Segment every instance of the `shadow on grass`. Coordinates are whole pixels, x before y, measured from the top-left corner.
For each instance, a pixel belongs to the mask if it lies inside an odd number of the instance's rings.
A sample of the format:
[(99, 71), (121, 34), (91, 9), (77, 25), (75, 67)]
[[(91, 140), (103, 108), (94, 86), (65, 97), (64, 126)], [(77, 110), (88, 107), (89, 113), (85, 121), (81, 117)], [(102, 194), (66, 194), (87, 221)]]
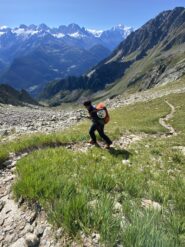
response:
[(130, 159), (129, 158), (132, 154), (128, 151), (124, 149), (117, 149), (116, 147), (116, 149), (112, 147), (108, 150), (111, 155), (118, 157), (118, 156), (123, 157), (121, 158), (128, 160), (126, 159)]

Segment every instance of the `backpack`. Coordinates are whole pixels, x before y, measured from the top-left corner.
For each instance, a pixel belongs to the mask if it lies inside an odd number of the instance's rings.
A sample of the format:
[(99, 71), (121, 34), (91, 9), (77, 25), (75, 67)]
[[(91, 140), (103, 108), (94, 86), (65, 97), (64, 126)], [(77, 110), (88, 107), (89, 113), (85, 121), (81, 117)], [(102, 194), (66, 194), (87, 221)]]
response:
[(104, 123), (105, 124), (106, 124), (110, 121), (110, 117), (107, 109), (104, 103), (99, 103), (96, 107), (97, 112), (97, 116), (101, 119), (103, 119)]

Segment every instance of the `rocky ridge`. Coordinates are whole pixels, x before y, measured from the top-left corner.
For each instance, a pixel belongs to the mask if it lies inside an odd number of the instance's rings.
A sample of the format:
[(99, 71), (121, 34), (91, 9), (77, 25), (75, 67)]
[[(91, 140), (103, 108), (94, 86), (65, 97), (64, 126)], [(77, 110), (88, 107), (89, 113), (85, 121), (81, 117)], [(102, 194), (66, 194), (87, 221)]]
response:
[(16, 90), (10, 86), (5, 84), (1, 84), (3, 85), (0, 85), (0, 103), (5, 104), (20, 105), (22, 106), (31, 104), (32, 105), (39, 105), (25, 90), (21, 90), (20, 92)]

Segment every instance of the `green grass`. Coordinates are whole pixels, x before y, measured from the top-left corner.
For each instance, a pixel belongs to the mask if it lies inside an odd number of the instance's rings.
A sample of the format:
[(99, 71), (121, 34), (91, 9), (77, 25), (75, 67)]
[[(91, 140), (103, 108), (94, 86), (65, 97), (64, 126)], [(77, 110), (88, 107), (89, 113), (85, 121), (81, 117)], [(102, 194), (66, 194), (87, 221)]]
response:
[(69, 143), (73, 143), (81, 141), (87, 140), (88, 137), (86, 133), (79, 133), (76, 128), (76, 130), (70, 131), (72, 130), (67, 130), (64, 132), (60, 133), (44, 134), (40, 133), (36, 134), (28, 135), (23, 136), (5, 144), (0, 144), (0, 163), (3, 163), (9, 157), (9, 153), (18, 153), (26, 151), (30, 151), (34, 149), (37, 149), (47, 147), (58, 146), (63, 145)]
[[(100, 233), (103, 242), (108, 246), (114, 246), (116, 242), (127, 243), (125, 246), (139, 246), (133, 245), (134, 241), (130, 236), (135, 235), (136, 241), (144, 241), (140, 246), (154, 246), (152, 245), (144, 245), (145, 242), (153, 244), (157, 239), (158, 246), (165, 246), (166, 240), (174, 242), (172, 238), (166, 232), (168, 226), (160, 216), (161, 215), (149, 214), (154, 218), (154, 222), (143, 215), (143, 222), (147, 221), (141, 230), (141, 216), (138, 214), (136, 218), (135, 212), (136, 208), (140, 208), (140, 198), (145, 197), (153, 198), (152, 190), (148, 190), (145, 185), (150, 181), (156, 181), (150, 170), (143, 172), (135, 165), (129, 167), (122, 164), (122, 159), (125, 159), (125, 154), (117, 156), (107, 152), (96, 148), (84, 154), (79, 154), (63, 148), (51, 149), (36, 151), (19, 161), (17, 167), (17, 171), (20, 177), (14, 187), (14, 192), (17, 197), (23, 196), (24, 198), (33, 202), (38, 201), (45, 209), (48, 214), (50, 222), (57, 225), (58, 227), (62, 226), (70, 235), (77, 236), (81, 230), (88, 235), (94, 231)], [(129, 223), (128, 228), (122, 229), (121, 224), (121, 220), (124, 215)], [(115, 211), (114, 206), (117, 201), (123, 206), (123, 213)], [(174, 238), (178, 241), (178, 235), (171, 229)], [(163, 223), (162, 230), (157, 228), (156, 221), (159, 225)], [(140, 232), (143, 232), (144, 236), (139, 236)], [(125, 207), (126, 203), (131, 206)], [(134, 222), (139, 221), (138, 225)], [(151, 235), (153, 239), (150, 239)]]
[(170, 110), (170, 108), (165, 104), (163, 99), (158, 99), (151, 101), (146, 103), (146, 102), (139, 103), (132, 105), (119, 108), (115, 110), (111, 113), (112, 125), (111, 123), (107, 126), (108, 132), (116, 138), (119, 136), (117, 133), (120, 133), (121, 136), (124, 133), (129, 131), (133, 133), (138, 133), (140, 132), (154, 134), (160, 132), (165, 132), (166, 130), (160, 125), (159, 124), (159, 118), (166, 115)]
[(132, 215), (131, 214), (130, 220), (131, 224), (123, 231), (122, 236), (122, 240), (123, 246), (127, 246), (132, 247), (130, 246), (145, 247), (172, 247), (179, 246), (180, 244), (178, 239), (174, 238), (174, 234), (169, 231), (170, 232), (167, 231), (166, 226), (166, 221), (164, 213), (162, 216), (159, 212), (149, 211), (141, 212), (136, 209)]
[[(125, 247), (179, 247), (185, 245), (185, 198), (184, 194), (185, 188), (185, 182), (184, 178), (185, 172), (185, 156), (175, 147), (185, 145), (185, 114), (184, 94), (167, 96), (166, 99), (176, 107), (176, 113), (170, 122), (180, 134), (169, 138), (148, 138), (138, 143), (131, 145), (127, 151), (119, 149), (110, 151), (94, 148), (85, 153), (73, 152), (62, 147), (39, 150), (33, 152), (19, 161), (17, 165), (18, 178), (13, 190), (18, 199), (21, 195), (30, 202), (38, 201), (44, 208), (48, 215), (49, 221), (58, 227), (62, 226), (67, 234), (78, 239), (81, 232), (88, 234), (95, 232), (100, 233), (101, 239), (105, 246), (112, 247), (121, 244)], [(151, 134), (165, 131), (158, 123), (158, 118), (167, 114), (170, 110), (163, 98), (144, 103), (139, 103), (135, 105), (123, 107), (111, 112), (112, 122), (107, 126), (107, 130), (111, 137), (116, 138), (128, 131), (132, 133), (139, 133), (143, 131)], [(86, 140), (87, 136), (83, 135), (87, 128), (89, 122), (85, 122), (63, 134), (54, 137), (53, 143), (57, 140), (61, 142)], [(163, 209), (159, 212), (143, 209), (141, 205), (142, 198), (150, 199), (161, 204)], [(129, 165), (121, 162), (129, 157)], [(115, 207), (116, 203), (122, 206), (118, 211)], [(36, 145), (36, 140), (28, 144), (32, 146)], [(39, 140), (37, 144), (43, 145), (43, 139)], [(51, 143), (51, 136), (44, 142)]]

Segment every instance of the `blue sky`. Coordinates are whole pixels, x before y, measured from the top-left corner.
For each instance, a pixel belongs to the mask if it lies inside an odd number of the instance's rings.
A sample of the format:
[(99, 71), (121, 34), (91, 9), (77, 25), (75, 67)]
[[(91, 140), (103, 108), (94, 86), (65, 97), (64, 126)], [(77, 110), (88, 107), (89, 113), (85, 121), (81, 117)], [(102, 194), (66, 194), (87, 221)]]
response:
[(159, 13), (164, 10), (172, 9), (177, 6), (185, 6), (185, 0), (0, 0), (0, 25), (4, 25), (14, 27), (23, 24), (37, 24), (44, 23), (52, 27), (64, 24), (76, 23), (82, 26), (89, 28), (104, 29), (109, 28), (117, 24), (123, 24), (137, 28), (144, 24), (145, 22), (154, 17)]

